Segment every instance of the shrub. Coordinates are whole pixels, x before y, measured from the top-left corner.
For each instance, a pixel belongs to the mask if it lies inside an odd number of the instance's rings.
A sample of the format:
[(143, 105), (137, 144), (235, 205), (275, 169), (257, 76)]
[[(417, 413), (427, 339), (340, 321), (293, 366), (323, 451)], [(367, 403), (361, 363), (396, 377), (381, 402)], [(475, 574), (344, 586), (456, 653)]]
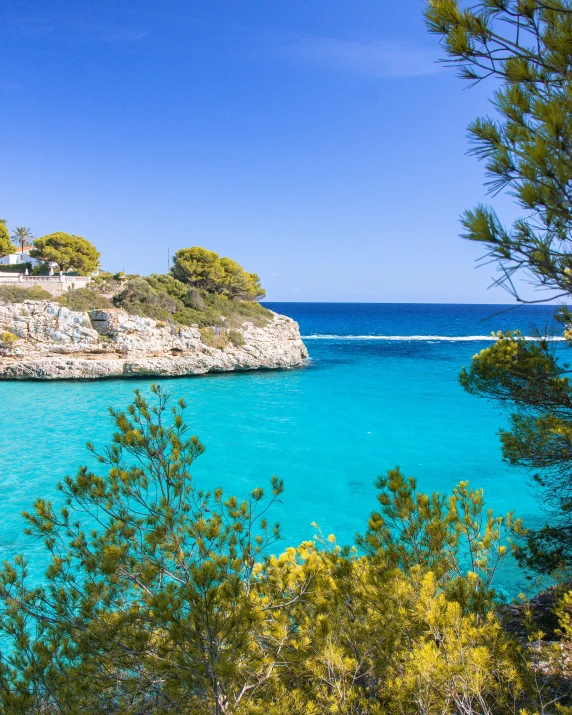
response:
[(94, 288), (86, 287), (68, 291), (58, 298), (58, 302), (62, 305), (72, 310), (84, 312), (89, 310), (108, 309), (112, 307), (111, 301)]
[(125, 280), (117, 280), (111, 273), (100, 271), (98, 275), (93, 277), (90, 287), (97, 289), (101, 293), (107, 295), (110, 299), (125, 287)]
[(241, 332), (234, 330), (230, 330), (228, 334), (229, 341), (236, 347), (240, 347), (246, 344), (246, 340)]
[(207, 346), (219, 349), (224, 349), (229, 343), (229, 333), (225, 330), (217, 330), (216, 328), (206, 327), (207, 328), (200, 328), (201, 340)]
[(211, 308), (207, 307), (201, 311), (194, 309), (185, 307), (173, 315), (174, 320), (183, 325), (191, 326), (197, 324), (199, 328), (206, 327), (220, 327), (224, 325), (224, 321), (219, 312)]
[(155, 292), (159, 293), (163, 292), (180, 301), (183, 302), (189, 291), (189, 287), (171, 275), (167, 274), (153, 274), (143, 279), (151, 286)]
[(128, 281), (124, 289), (114, 296), (113, 301), (114, 305), (125, 310), (130, 313), (158, 320), (173, 322), (173, 314), (184, 307), (182, 302), (165, 291), (153, 287), (148, 280), (141, 278), (136, 278)]
[(92, 283), (103, 283), (108, 280), (113, 280), (117, 274), (114, 275), (110, 272), (102, 270), (98, 270), (97, 275), (92, 276)]
[(247, 320), (258, 326), (264, 326), (273, 314), (258, 303), (231, 298), (225, 295), (210, 293), (192, 288), (171, 275), (154, 274), (145, 278), (138, 277), (128, 281), (124, 286), (113, 298), (113, 304), (132, 314), (172, 323), (189, 326), (196, 325), (200, 328), (211, 327), (233, 329), (240, 328)]
[(32, 270), (32, 266), (30, 262), (21, 263), (9, 265), (0, 265), (0, 273), (25, 273), (26, 268), (30, 273)]
[(531, 665), (531, 653), (502, 629), (496, 611), (491, 576), (509, 552), (511, 534), (520, 533), (512, 517), (495, 517), (484, 508), (483, 495), (462, 483), (448, 495), (419, 493), (414, 482), (395, 470), (379, 481), (378, 509), (371, 514), (362, 549), (338, 547), (334, 537), (317, 537), (272, 556), (281, 529), (268, 520), (270, 506), (283, 495), (283, 482), (273, 476), (269, 496), (257, 487), (242, 501), (219, 490), (203, 492), (192, 471), (205, 448), (185, 425), (183, 400), (171, 408), (167, 394), (155, 385), (152, 403), (139, 394), (125, 411), (111, 411), (116, 426), (111, 444), (92, 453), (94, 468), (82, 467), (59, 485), (66, 503), (59, 507), (42, 497), (25, 516), (29, 529), (47, 558), (43, 585), (34, 586), (22, 556), (0, 568), (0, 637), (7, 662), (0, 667), (0, 710), (8, 715), (46, 713), (154, 713), (250, 715), (330, 714), (351, 715), (494, 715), (567, 712), (541, 702), (542, 691)]
[(211, 322), (212, 325), (223, 325), (228, 328), (239, 328), (246, 322), (250, 322), (259, 327), (266, 325), (272, 317), (272, 312), (262, 306), (256, 302), (246, 301), (230, 298), (224, 295), (208, 294), (204, 294), (205, 309), (202, 312), (212, 320), (216, 315), (217, 322)]
[(235, 300), (230, 301), (228, 314), (234, 327), (240, 327), (245, 322), (249, 322), (258, 327), (262, 327), (273, 319), (273, 312), (256, 302), (250, 302)]
[(0, 344), (3, 348), (8, 349), (13, 348), (16, 343), (19, 339), (19, 337), (9, 331), (5, 331), (0, 334)]
[(183, 300), (184, 304), (188, 307), (198, 310), (203, 310), (205, 306), (204, 300), (198, 290), (194, 289), (190, 289), (187, 293)]
[(0, 285), (0, 301), (8, 303), (21, 303), (30, 300), (54, 300), (53, 296), (48, 292), (36, 285), (29, 288), (12, 285)]

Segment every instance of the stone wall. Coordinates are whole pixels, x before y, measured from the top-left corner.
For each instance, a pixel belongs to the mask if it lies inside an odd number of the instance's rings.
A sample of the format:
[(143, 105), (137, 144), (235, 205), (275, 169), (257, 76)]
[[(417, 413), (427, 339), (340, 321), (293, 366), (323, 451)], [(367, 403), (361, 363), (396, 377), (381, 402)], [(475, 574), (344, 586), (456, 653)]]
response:
[(20, 287), (30, 288), (37, 285), (54, 296), (58, 296), (70, 290), (87, 286), (91, 281), (91, 277), (87, 276), (68, 276), (70, 275), (39, 276), (5, 273), (0, 273), (0, 285), (16, 285)]

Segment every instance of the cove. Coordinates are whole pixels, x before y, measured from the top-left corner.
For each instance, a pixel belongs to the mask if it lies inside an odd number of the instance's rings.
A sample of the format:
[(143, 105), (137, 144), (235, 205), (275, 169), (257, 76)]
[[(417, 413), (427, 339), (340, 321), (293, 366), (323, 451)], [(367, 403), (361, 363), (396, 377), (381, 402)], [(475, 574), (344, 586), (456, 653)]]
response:
[[(187, 423), (207, 448), (205, 454), (195, 463), (194, 478), (202, 488), (223, 487), (226, 493), (243, 497), (256, 486), (267, 486), (273, 473), (284, 479), (286, 490), (273, 515), (282, 525), (280, 548), (313, 537), (315, 521), (325, 534), (334, 533), (340, 543), (350, 543), (356, 532), (365, 529), (369, 513), (376, 508), (375, 477), (398, 464), (406, 474), (416, 477), (420, 491), (449, 490), (462, 479), (484, 490), (487, 503), (497, 514), (512, 510), (530, 524), (543, 517), (521, 471), (511, 470), (502, 460), (497, 432), (507, 418), (497, 406), (464, 393), (457, 380), (459, 370), (485, 345), (490, 330), (520, 327), (524, 332), (550, 323), (551, 307), (535, 307), (500, 313), (504, 306), (417, 306), (314, 304), (267, 304), (272, 309), (297, 319), (312, 359), (303, 367), (284, 371), (223, 374), (158, 381), (175, 396), (187, 400)], [(84, 444), (88, 440), (101, 448), (111, 440), (113, 425), (107, 409), (127, 407), (136, 388), (148, 393), (152, 380), (130, 380), (0, 383), (0, 456), (1, 460), (0, 497), (4, 516), (0, 523), (0, 558), (26, 553), (33, 572), (39, 575), (45, 563), (42, 545), (22, 534), (24, 523), (21, 514), (38, 496), (60, 502), (56, 482), (91, 460)], [(512, 592), (522, 587), (522, 577), (512, 566), (499, 575), (500, 585)]]

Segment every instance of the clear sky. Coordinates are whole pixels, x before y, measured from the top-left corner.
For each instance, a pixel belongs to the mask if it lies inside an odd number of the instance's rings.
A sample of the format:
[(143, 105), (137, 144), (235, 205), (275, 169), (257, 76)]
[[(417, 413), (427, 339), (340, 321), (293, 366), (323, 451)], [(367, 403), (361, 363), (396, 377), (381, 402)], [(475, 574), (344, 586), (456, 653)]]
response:
[[(471, 119), (486, 112), (490, 85), (470, 90), (450, 71), (435, 63), (440, 54), (436, 38), (425, 31), (421, 0), (79, 0), (2, 0), (0, 11), (2, 27), (0, 88), (2, 164), (0, 211), (10, 226), (29, 225), (36, 237), (56, 230), (83, 235), (99, 247), (104, 269), (143, 273), (166, 271), (167, 251), (198, 244), (231, 257), (260, 275), (269, 300), (405, 302), (510, 302), (501, 289), (489, 290), (493, 267), (474, 269), (482, 250), (459, 238), (459, 213), (485, 198), (483, 166), (467, 154), (466, 126)], [(509, 199), (496, 200), (501, 218), (514, 216)]]

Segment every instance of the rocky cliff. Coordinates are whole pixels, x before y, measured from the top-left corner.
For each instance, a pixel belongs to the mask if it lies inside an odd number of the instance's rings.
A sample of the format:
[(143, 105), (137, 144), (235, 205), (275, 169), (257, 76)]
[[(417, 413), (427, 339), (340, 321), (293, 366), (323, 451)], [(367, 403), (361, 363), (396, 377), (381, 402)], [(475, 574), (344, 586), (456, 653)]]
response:
[(299, 365), (309, 356), (300, 336), (297, 323), (290, 318), (273, 313), (271, 319), (262, 328), (247, 322), (231, 332), (224, 329), (202, 329), (172, 325), (133, 315), (117, 309), (76, 312), (50, 301), (26, 301), (22, 303), (0, 303), (0, 379), (38, 379), (42, 380), (145, 376), (183, 376), (214, 372), (285, 368)]

